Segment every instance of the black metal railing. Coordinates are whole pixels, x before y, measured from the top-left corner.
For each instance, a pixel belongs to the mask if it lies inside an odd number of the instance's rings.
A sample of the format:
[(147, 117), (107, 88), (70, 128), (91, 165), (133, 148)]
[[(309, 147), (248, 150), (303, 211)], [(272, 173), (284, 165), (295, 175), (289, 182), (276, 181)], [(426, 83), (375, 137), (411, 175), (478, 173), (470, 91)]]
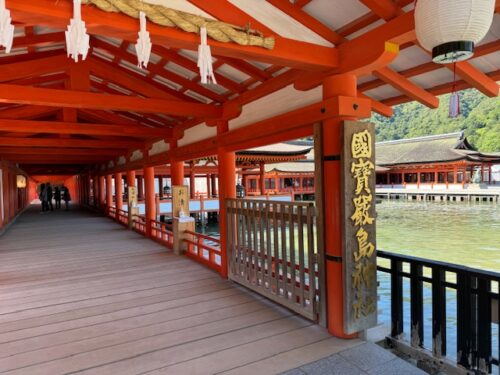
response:
[[(479, 373), (491, 373), (493, 366), (499, 366), (500, 340), (498, 336), (498, 320), (500, 313), (499, 292), (500, 274), (437, 261), (378, 251), (378, 272), (390, 274), (391, 316), (391, 339), (404, 340), (404, 329), (405, 317), (410, 323), (410, 339), (408, 344), (415, 348), (423, 348), (432, 351), (433, 356), (439, 358), (447, 357), (456, 359), (457, 364), (469, 370), (473, 370)], [(432, 320), (427, 319), (427, 325), (432, 324), (428, 328), (424, 319), (424, 286), (430, 288)], [(447, 347), (447, 340), (452, 332), (447, 333), (447, 320), (456, 322), (456, 356), (452, 352), (455, 348)], [(432, 333), (432, 347), (424, 347), (424, 333), (427, 327)], [(404, 300), (410, 302), (409, 317), (404, 314)], [(410, 291), (404, 296), (404, 283), (409, 281)], [(448, 298), (450, 293), (455, 294), (455, 298)], [(457, 306), (449, 306), (453, 303)]]

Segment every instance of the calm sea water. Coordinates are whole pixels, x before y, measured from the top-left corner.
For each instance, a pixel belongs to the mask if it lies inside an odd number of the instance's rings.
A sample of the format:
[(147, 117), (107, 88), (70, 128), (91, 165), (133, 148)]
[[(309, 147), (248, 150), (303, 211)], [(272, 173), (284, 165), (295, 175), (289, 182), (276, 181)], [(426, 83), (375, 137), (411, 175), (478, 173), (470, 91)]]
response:
[(495, 203), (435, 202), (423, 202), (393, 201), (385, 200), (377, 206), (377, 249), (425, 258), (459, 264), (481, 269), (500, 272), (500, 204)]

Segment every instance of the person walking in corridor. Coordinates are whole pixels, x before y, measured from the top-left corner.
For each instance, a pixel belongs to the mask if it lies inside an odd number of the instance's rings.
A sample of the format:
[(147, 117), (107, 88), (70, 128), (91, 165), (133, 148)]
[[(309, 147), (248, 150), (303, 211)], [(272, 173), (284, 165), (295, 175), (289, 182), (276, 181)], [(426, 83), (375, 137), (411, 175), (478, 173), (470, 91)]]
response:
[(41, 211), (42, 213), (48, 210), (47, 197), (47, 193), (46, 186), (43, 182), (40, 186), (39, 191), (39, 198), (41, 202)]
[(55, 206), (56, 209), (60, 209), (61, 207), (61, 190), (59, 186), (56, 186), (54, 190), (54, 194)]
[(63, 185), (61, 188), (62, 194), (62, 198), (65, 202), (65, 210), (68, 211), (69, 209), (69, 203), (71, 200), (69, 189)]
[(47, 182), (46, 185), (47, 204), (47, 210), (53, 211), (53, 202), (52, 204), (53, 196), (53, 190), (51, 185), (50, 182)]

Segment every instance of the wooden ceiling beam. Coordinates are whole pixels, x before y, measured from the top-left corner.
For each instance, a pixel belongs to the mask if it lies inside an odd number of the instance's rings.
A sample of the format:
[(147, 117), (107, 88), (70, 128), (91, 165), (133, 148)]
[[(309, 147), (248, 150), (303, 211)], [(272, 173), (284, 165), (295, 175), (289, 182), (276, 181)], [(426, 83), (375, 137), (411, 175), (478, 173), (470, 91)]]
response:
[(69, 65), (69, 61), (66, 55), (59, 54), (61, 55), (56, 56), (32, 60), (2, 65), (0, 71), (0, 82), (3, 82), (32, 77), (37, 77), (45, 74), (62, 72), (67, 70)]
[(121, 124), (112, 125), (104, 124), (92, 124), (65, 122), (49, 121), (13, 120), (0, 119), (0, 131), (5, 131), (15, 133), (21, 133), (26, 132), (35, 133), (58, 134), (74, 134), (98, 136), (132, 137), (143, 138), (171, 138), (172, 134), (171, 129), (165, 128), (150, 128), (142, 126), (133, 126)]
[(150, 98), (144, 98), (116, 95), (99, 94), (86, 92), (29, 87), (4, 84), (0, 86), (0, 103), (10, 103), (49, 106), (58, 107), (81, 108), (104, 110), (131, 111), (142, 113), (160, 113), (174, 115), (205, 118), (220, 118), (222, 114), (221, 107), (206, 104), (190, 103), (173, 100), (169, 100)]
[(398, 5), (391, 0), (358, 0), (374, 12), (380, 18), (385, 20), (389, 20), (395, 17), (404, 13)]
[(137, 149), (144, 146), (143, 142), (115, 140), (111, 141), (93, 140), (69, 138), (24, 138), (4, 137), (0, 137), (0, 146), (17, 147), (43, 147), (66, 148), (77, 148), (100, 149)]
[(0, 118), (7, 119), (33, 119), (50, 116), (60, 111), (60, 109), (52, 107), (44, 106), (31, 106), (21, 106), (14, 108), (7, 109), (0, 111)]
[[(23, 155), (27, 154), (48, 155), (64, 155), (85, 156), (89, 156), (89, 149), (81, 148), (47, 148), (39, 147), (35, 148), (25, 147), (0, 147), (0, 155)], [(91, 153), (94, 155), (111, 157), (118, 156), (128, 151), (125, 149), (93, 149)]]
[[(463, 80), (461, 80), (454, 83), (452, 82), (439, 85), (427, 89), (428, 92), (436, 96), (442, 95), (451, 92), (454, 85), (457, 91), (468, 89), (472, 87), (469, 83)], [(382, 100), (381, 103), (392, 106), (400, 104), (407, 102), (411, 100), (407, 95), (398, 96)], [(495, 81), (500, 81), (500, 69), (486, 74), (489, 78)]]
[(499, 93), (499, 86), (496, 81), (493, 80), (470, 63), (470, 62), (465, 61), (456, 63), (455, 68), (453, 64), (447, 64), (446, 67), (453, 72), (456, 68), (456, 74), (473, 87), (485, 95), (489, 97), (497, 97)]
[[(407, 78), (413, 77), (422, 74), (444, 68), (443, 64), (437, 64), (431, 61), (399, 72), (402, 75)], [(474, 58), (476, 58), (490, 54), (495, 52), (500, 51), (500, 39), (492, 42), (481, 45), (477, 47), (476, 46)], [(362, 84), (357, 88), (361, 91), (366, 91), (371, 90), (386, 84), (385, 82), (379, 79), (377, 79)]]
[(344, 41), (344, 37), (343, 37), (304, 11), (299, 7), (292, 3), (288, 0), (266, 0), (271, 4), (306, 27), (322, 37), (328, 41), (333, 44), (339, 44)]
[(382, 80), (394, 87), (407, 96), (431, 108), (437, 108), (439, 105), (439, 99), (398, 73), (394, 71), (389, 68), (382, 68), (373, 73), (377, 77)]
[[(190, 90), (217, 102), (222, 102), (227, 101), (225, 97), (214, 92), (199, 84), (177, 74), (166, 70), (167, 69), (162, 69), (156, 72), (157, 75), (173, 82), (178, 85)], [(137, 64), (137, 57), (127, 52), (100, 40), (94, 40), (93, 45), (97, 47), (102, 48), (128, 62), (132, 64)], [(172, 92), (176, 92), (175, 90), (170, 89), (165, 85), (165, 91)], [(177, 94), (181, 98), (186, 96), (177, 91)]]
[[(248, 59), (273, 64), (309, 70), (326, 70), (334, 68), (338, 65), (338, 51), (334, 48), (320, 46), (310, 43), (302, 42), (274, 35), (276, 41), (275, 48), (271, 50), (259, 47), (240, 46), (234, 43), (224, 43), (211, 40), (210, 44), (214, 55), (226, 56), (241, 59)], [(54, 28), (65, 29), (69, 20), (72, 16), (72, 2), (68, 1), (39, 0), (35, 1), (17, 0), (7, 0), (7, 7), (11, 12), (13, 20), (24, 23), (42, 25)], [(93, 7), (82, 7), (82, 17), (85, 22), (89, 33), (117, 38), (135, 42), (137, 38), (137, 20), (123, 14), (107, 13)], [(150, 23), (148, 28), (153, 44), (166, 45), (178, 49), (197, 50), (199, 45), (199, 35), (185, 32), (175, 28), (165, 27)], [(218, 5), (223, 2), (228, 4), (227, 0), (214, 2), (209, 2)], [(247, 22), (243, 22), (240, 26), (244, 26)]]
[(65, 36), (64, 32), (53, 32), (51, 33), (39, 34), (35, 34), (23, 36), (15, 37), (13, 43), (13, 48), (20, 48), (37, 47), (52, 44), (65, 42)]

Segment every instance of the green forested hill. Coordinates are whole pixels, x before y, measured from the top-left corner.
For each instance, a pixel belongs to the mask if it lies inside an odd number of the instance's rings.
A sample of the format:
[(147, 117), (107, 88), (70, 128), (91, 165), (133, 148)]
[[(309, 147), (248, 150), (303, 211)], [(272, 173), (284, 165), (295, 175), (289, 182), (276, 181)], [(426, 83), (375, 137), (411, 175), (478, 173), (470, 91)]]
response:
[(440, 96), (441, 106), (437, 109), (433, 110), (415, 102), (404, 104), (394, 107), (394, 116), (390, 119), (377, 115), (373, 116), (372, 120), (376, 125), (377, 141), (391, 140), (447, 133), (464, 130), (466, 135), (475, 148), (481, 151), (500, 151), (500, 98), (489, 98), (473, 89), (460, 92), (460, 99), (462, 115), (456, 119), (448, 119), (448, 107), (449, 95)]

